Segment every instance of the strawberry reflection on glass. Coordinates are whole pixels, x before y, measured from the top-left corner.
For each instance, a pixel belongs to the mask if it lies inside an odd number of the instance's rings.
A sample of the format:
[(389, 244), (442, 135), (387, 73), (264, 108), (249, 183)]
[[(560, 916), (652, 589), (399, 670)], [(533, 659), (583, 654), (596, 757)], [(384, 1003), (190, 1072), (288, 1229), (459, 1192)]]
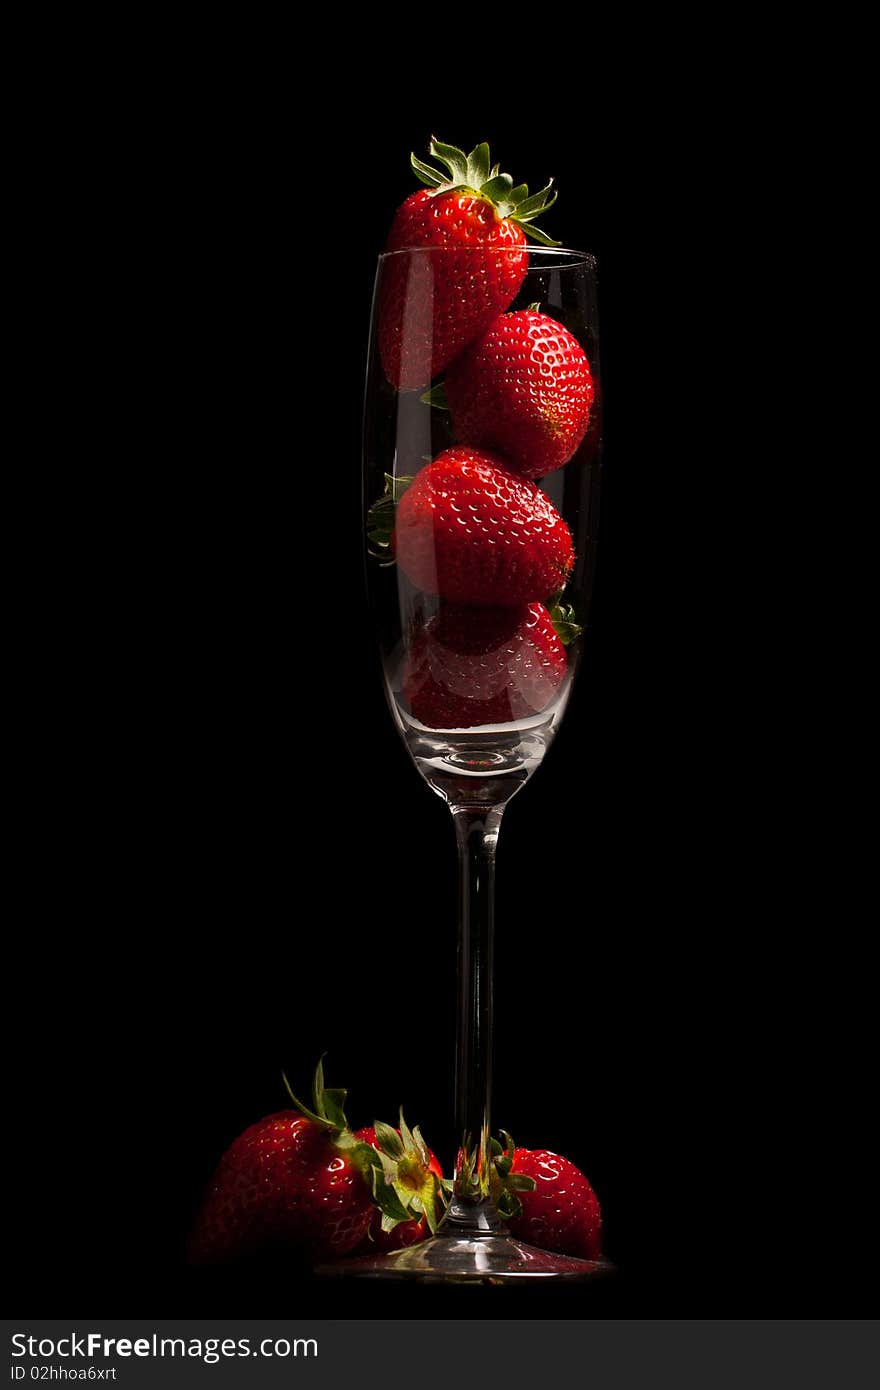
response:
[(403, 695), (412, 713), (422, 724), (435, 728), (467, 728), (529, 717), (547, 708), (566, 672), (566, 653), (548, 610), (540, 602), (516, 608), (482, 608), (445, 604), (412, 638), (403, 679)]

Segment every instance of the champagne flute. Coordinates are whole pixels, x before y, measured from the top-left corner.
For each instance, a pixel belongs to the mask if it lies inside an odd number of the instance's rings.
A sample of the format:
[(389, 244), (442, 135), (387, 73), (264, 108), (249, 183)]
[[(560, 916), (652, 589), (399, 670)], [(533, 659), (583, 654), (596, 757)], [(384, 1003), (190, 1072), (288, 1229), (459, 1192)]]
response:
[[(524, 268), (520, 289), (506, 310), (540, 351), (533, 407), (544, 410), (542, 376), (564, 378), (552, 323), (573, 335), (588, 360), (590, 411), (587, 428), (570, 460), (543, 474), (543, 456), (525, 428), (513, 427), (490, 390), (470, 403), (451, 389), (462, 370), (449, 366), (445, 392), (431, 379), (431, 337), (443, 332), (451, 269), (446, 248), (401, 250), (379, 256), (365, 401), (364, 474), (368, 581), (390, 711), (418, 771), (453, 813), (459, 856), (458, 1012), (456, 1066), (457, 1161), (451, 1202), (436, 1236), (391, 1254), (345, 1261), (336, 1271), (437, 1280), (503, 1280), (527, 1277), (586, 1278), (602, 1270), (604, 1262), (575, 1259), (524, 1244), (509, 1235), (497, 1208), (491, 1133), (494, 872), (497, 837), (505, 808), (543, 759), (563, 716), (578, 667), (594, 568), (599, 474), (598, 342), (595, 261), (585, 253), (532, 247), (518, 252)], [(484, 510), (469, 489), (484, 486), (488, 477), (497, 502)], [(547, 576), (522, 579), (534, 559), (528, 547), (539, 547), (538, 568), (547, 560)], [(437, 491), (420, 499), (428, 474), (445, 468)], [(558, 585), (547, 577), (566, 546)], [(550, 427), (565, 437), (566, 419), (554, 420), (550, 403)], [(481, 249), (481, 255), (511, 257), (511, 251)]]

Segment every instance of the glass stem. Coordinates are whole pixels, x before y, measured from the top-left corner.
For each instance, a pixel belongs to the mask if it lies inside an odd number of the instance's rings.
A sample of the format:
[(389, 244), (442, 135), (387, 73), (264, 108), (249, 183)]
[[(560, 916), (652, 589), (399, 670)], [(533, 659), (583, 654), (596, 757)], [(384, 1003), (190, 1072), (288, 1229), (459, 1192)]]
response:
[(490, 1133), (493, 1025), (493, 951), (495, 851), (504, 806), (486, 808), (457, 808), (453, 810), (459, 857), (458, 1015), (455, 1104), (460, 1145), (455, 1172), (455, 1195), (445, 1223), (454, 1228), (487, 1229), (499, 1225), (489, 1198), (488, 1148)]

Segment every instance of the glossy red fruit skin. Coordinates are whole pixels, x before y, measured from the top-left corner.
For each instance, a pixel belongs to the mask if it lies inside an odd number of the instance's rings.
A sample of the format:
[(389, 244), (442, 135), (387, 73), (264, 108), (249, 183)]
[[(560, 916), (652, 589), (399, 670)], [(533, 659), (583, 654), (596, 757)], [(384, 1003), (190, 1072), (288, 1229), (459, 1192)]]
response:
[(589, 1260), (601, 1257), (601, 1213), (598, 1200), (588, 1180), (572, 1162), (548, 1150), (531, 1151), (517, 1148), (514, 1155), (512, 1171), (535, 1178), (536, 1190), (516, 1193), (522, 1203), (522, 1215), (507, 1222), (512, 1234), (518, 1239), (541, 1248)]
[(527, 310), (501, 315), (448, 369), (445, 385), (455, 434), (459, 441), (500, 451), (513, 470), (528, 478), (539, 478), (569, 462), (587, 433), (595, 387), (586, 353), (569, 330), (544, 313)]
[(421, 470), (398, 504), (392, 546), (399, 566), (416, 587), (454, 603), (487, 607), (514, 606), (542, 600), (564, 586), (575, 560), (571, 531), (545, 494), (532, 482), (511, 473), (500, 456), (467, 446), (452, 446)]
[[(430, 1232), (425, 1218), (402, 1222), (389, 1232), (383, 1232), (381, 1225), (381, 1213), (375, 1209), (364, 1245), (364, 1250), (373, 1253), (385, 1253), (413, 1245), (428, 1237)], [(355, 1132), (356, 1138), (378, 1149), (374, 1127), (367, 1127)], [(442, 1170), (438, 1160), (429, 1149), (429, 1170), (442, 1179)]]
[(199, 1211), (189, 1245), (190, 1262), (202, 1264), (233, 1258), (270, 1244), (296, 1244), (315, 1258), (347, 1254), (364, 1238), (374, 1208), (366, 1182), (347, 1157), (334, 1148), (326, 1130), (290, 1109), (266, 1117), (245, 1130), (223, 1154)]
[(391, 256), (383, 262), (379, 304), (378, 339), (381, 362), (388, 381), (398, 390), (422, 390), (513, 301), (525, 277), (528, 261), (526, 236), (515, 223), (499, 217), (491, 203), (484, 198), (460, 193), (420, 190), (405, 200), (396, 213), (386, 246), (386, 252), (442, 247), (448, 254), (438, 256)]
[(403, 695), (411, 713), (422, 723), (433, 728), (466, 728), (480, 725), (505, 723), (539, 714), (551, 702), (565, 674), (567, 662), (565, 649), (554, 629), (549, 612), (540, 602), (516, 608), (480, 608), (446, 604), (413, 638), (404, 668)]

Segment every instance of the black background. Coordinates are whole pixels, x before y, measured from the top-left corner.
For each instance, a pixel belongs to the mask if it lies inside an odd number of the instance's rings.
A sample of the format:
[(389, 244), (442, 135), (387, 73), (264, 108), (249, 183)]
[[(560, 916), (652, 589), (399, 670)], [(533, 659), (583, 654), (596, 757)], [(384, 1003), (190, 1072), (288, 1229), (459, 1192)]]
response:
[[(221, 90), (207, 114), (199, 101), (132, 140), (135, 177), (121, 191), (112, 264), (124, 280), (126, 330), (117, 344), (118, 469), (87, 512), (57, 604), (67, 652), (54, 669), (67, 694), (52, 718), (50, 761), (37, 790), (34, 889), (42, 925), (22, 941), (17, 1113), (28, 1140), (11, 1202), (21, 1306), (48, 1315), (393, 1315), (401, 1308), (493, 1316), (854, 1314), (855, 1270), (829, 1261), (829, 1197), (816, 1156), (814, 1036), (798, 978), (804, 959), (785, 913), (769, 909), (735, 778), (743, 737), (743, 679), (758, 678), (749, 607), (729, 610), (732, 495), (728, 414), (716, 410), (736, 256), (685, 114), (619, 93), (605, 105), (554, 93), (553, 137), (517, 103), (416, 101), (413, 91), (365, 90), (340, 130), (343, 166), (305, 155), (322, 122), (304, 107), (295, 120), (278, 92)], [(187, 1272), (181, 1250), (193, 1209), (221, 1151), (251, 1121), (283, 1105), (282, 1067), (302, 1091), (322, 1051), (330, 1082), (349, 1086), (351, 1120), (393, 1119), (401, 1100), (447, 1165), (451, 1162), (455, 863), (450, 816), (410, 766), (384, 703), (363, 586), (359, 487), (361, 398), (374, 265), (396, 205), (414, 188), (407, 158), (433, 131), (467, 148), (483, 138), (514, 176), (537, 187), (553, 174), (561, 192), (546, 228), (599, 257), (605, 444), (598, 574), (586, 663), (553, 753), (506, 815), (499, 845), (496, 1118), (525, 1146), (558, 1148), (586, 1170), (602, 1201), (615, 1281), (588, 1291), (330, 1291), (287, 1265), (217, 1275)]]

